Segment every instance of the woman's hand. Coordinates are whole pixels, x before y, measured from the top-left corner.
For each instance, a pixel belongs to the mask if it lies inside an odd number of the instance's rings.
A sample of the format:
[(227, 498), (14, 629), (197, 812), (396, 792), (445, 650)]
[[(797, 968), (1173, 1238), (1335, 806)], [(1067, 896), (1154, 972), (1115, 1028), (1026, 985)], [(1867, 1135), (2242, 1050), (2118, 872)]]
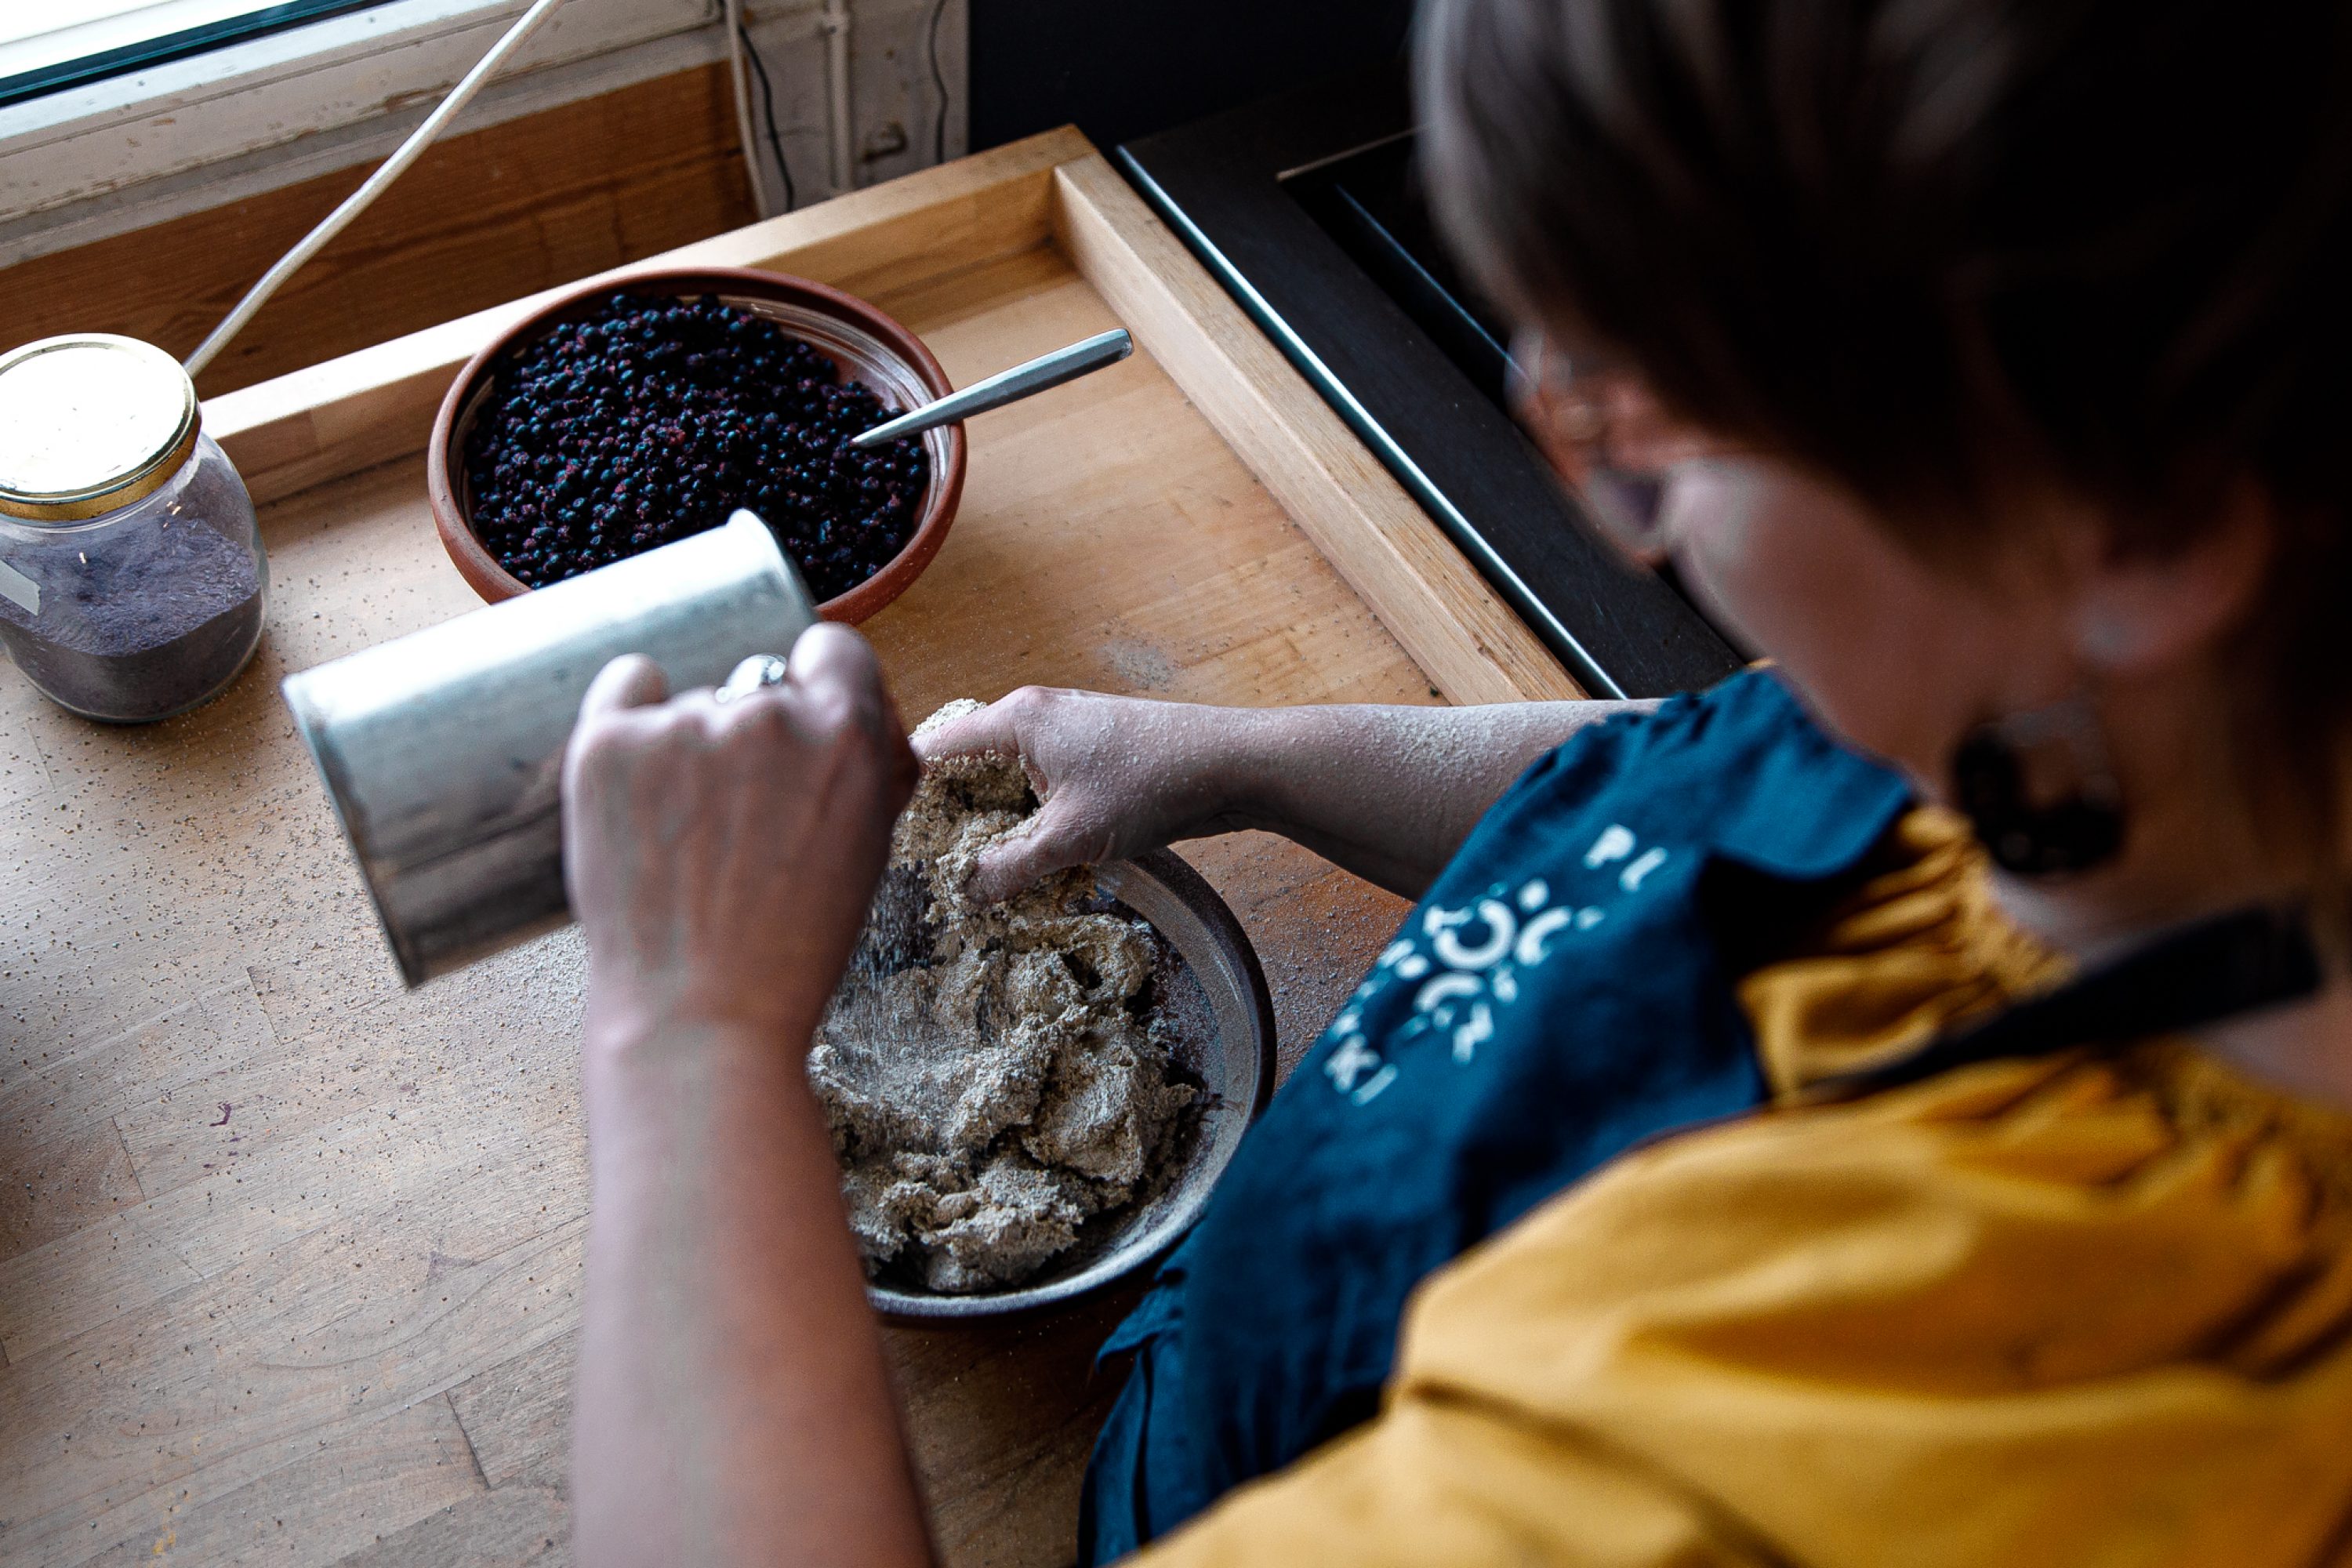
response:
[(1252, 785), (1247, 737), (1271, 716), (1246, 710), (1141, 700), (1077, 690), (1030, 687), (918, 738), (914, 749), (924, 763), (949, 756), (991, 753), (1019, 757), (1043, 805), (1030, 830), (999, 846), (981, 861), (972, 889), (982, 899), (1003, 899), (1069, 866), (1127, 858), (1178, 840), (1253, 825), (1236, 816)]
[(615, 659), (591, 686), (565, 761), (565, 875), (589, 943), (592, 1039), (700, 1026), (746, 1029), (803, 1047), (855, 944), (887, 853), (890, 827), (911, 791), (916, 768), (870, 647), (845, 627), (816, 626), (792, 649), (787, 679), (722, 704), (704, 690), (667, 700), (663, 672), (644, 658)]

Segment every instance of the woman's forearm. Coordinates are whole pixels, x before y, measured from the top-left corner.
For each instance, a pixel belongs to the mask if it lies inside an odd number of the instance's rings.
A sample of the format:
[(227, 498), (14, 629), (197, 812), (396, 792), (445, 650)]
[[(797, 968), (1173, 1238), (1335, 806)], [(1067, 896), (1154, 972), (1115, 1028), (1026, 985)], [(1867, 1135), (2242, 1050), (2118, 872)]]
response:
[(972, 886), (982, 898), (1003, 898), (1066, 868), (1123, 858), (1176, 841), (1254, 827), (1282, 833), (1391, 890), (1416, 897), (1458, 848), (1478, 819), (1530, 763), (1580, 727), (1652, 704), (1602, 701), (1465, 707), (1343, 706), (1242, 710), (1032, 686), (982, 709), (929, 724), (913, 738), (916, 753), (928, 762), (962, 755), (1019, 755), (1044, 804), (1027, 832), (1002, 842), (982, 858)]
[(601, 1027), (593, 1017), (585, 1068), (593, 1187), (574, 1462), (575, 1552), (584, 1564), (764, 1563), (913, 1565), (929, 1562), (929, 1546), (859, 1263), (842, 1215), (834, 1152), (795, 1050), (728, 1028)]
[(1567, 701), (1461, 707), (1331, 706), (1236, 712), (1228, 729), (1235, 797), (1219, 826), (1248, 826), (1281, 833), (1354, 873), (1403, 896), (1418, 897), (1459, 848), (1481, 816), (1532, 763), (1579, 729), (1617, 714), (1649, 710), (1653, 702)]

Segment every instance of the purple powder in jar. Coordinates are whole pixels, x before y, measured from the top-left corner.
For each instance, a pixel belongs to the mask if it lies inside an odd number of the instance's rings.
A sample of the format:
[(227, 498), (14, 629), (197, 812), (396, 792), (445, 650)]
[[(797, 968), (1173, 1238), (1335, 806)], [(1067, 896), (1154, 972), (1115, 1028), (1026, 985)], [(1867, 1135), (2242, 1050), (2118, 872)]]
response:
[(111, 521), (51, 530), (16, 522), (0, 532), (0, 559), (40, 585), (38, 615), (0, 595), (0, 640), (21, 670), (53, 700), (88, 718), (138, 723), (180, 712), (216, 694), (242, 668), (259, 640), (268, 580), (257, 543), (226, 536), (205, 514), (221, 517), (231, 529), (251, 533), (251, 505), (223, 458), (216, 472), (201, 458), (183, 484)]

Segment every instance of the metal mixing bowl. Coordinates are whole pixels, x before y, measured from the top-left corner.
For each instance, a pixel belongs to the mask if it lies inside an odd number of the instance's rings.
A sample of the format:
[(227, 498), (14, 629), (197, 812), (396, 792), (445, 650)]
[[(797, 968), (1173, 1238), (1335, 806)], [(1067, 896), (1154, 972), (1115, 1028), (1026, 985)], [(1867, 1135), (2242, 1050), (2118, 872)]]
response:
[(1149, 1201), (1108, 1220), (1103, 1231), (1087, 1236), (1079, 1250), (1019, 1289), (950, 1295), (869, 1282), (868, 1300), (887, 1320), (919, 1323), (1001, 1318), (1072, 1300), (1156, 1262), (1199, 1216), (1248, 1125), (1263, 1109), (1274, 1087), (1276, 1031), (1270, 994), (1255, 953), (1229, 907), (1200, 875), (1172, 853), (1158, 851), (1097, 868), (1098, 889), (1150, 924), (1166, 940), (1201, 988), (1215, 1024), (1208, 1038), (1190, 1043), (1178, 1063), (1201, 1082), (1206, 1094), (1202, 1123), (1178, 1171)]

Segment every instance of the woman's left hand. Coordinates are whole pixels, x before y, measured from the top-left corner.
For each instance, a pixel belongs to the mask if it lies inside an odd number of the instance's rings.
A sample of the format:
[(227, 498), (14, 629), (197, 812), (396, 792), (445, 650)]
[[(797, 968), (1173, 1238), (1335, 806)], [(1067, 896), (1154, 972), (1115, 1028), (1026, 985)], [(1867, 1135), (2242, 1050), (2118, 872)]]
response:
[(887, 854), (890, 827), (911, 792), (917, 768), (870, 647), (847, 628), (822, 624), (803, 635), (792, 651), (786, 679), (721, 704), (706, 689), (667, 700), (664, 674), (643, 657), (616, 659), (593, 683), (566, 756), (563, 787), (566, 878), (589, 947), (592, 1043), (708, 1026), (752, 1029), (803, 1048), (855, 944)]
[(870, 648), (854, 632), (821, 625), (798, 639), (782, 682), (719, 702), (707, 690), (666, 700), (662, 672), (642, 658), (615, 660), (593, 684), (565, 763), (566, 876), (589, 945), (589, 1011), (583, 1079), (593, 1215), (588, 1234), (573, 1458), (575, 1545), (582, 1564), (771, 1563), (916, 1568), (931, 1558), (856, 1249), (843, 1219), (832, 1141), (801, 1060), (858, 933), (917, 769)]

